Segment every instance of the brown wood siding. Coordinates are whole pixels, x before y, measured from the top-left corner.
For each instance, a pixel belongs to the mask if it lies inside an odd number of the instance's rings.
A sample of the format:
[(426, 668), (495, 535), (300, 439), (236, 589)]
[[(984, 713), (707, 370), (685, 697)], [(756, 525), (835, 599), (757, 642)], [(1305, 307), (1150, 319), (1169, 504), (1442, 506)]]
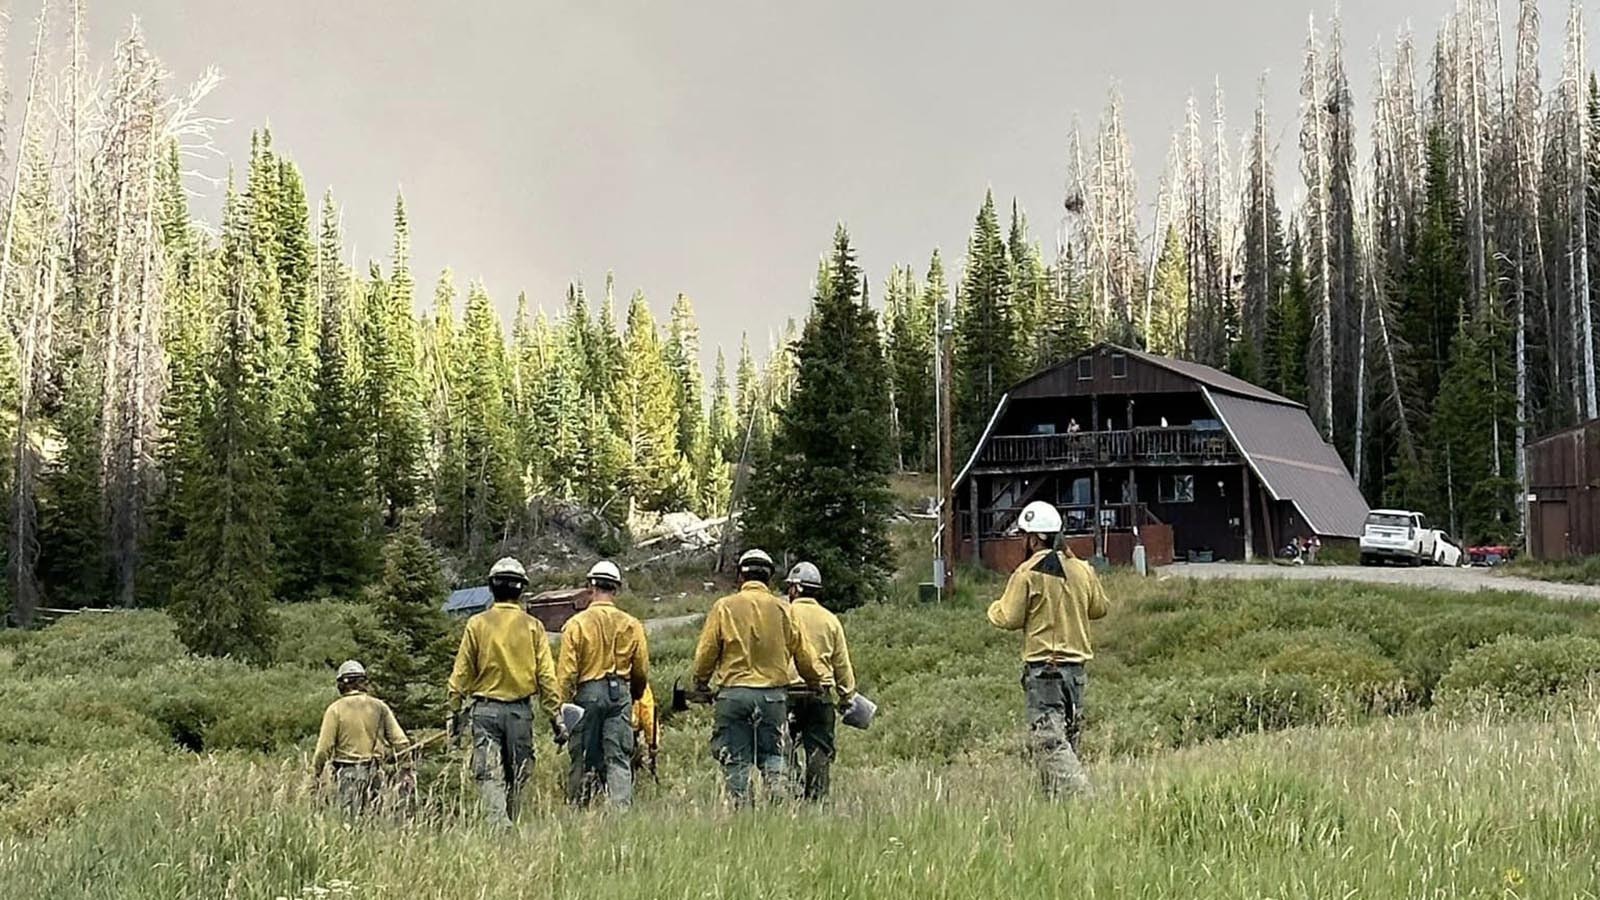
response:
[[(987, 540), (982, 543), (982, 565), (995, 572), (1009, 573), (1026, 560), (1025, 540), (1021, 535)], [(1173, 530), (1167, 525), (1150, 525), (1140, 530), (1146, 550), (1147, 566), (1166, 566), (1174, 563)], [(1132, 564), (1132, 554), (1135, 544), (1132, 534), (1125, 532), (1115, 532), (1106, 534), (1106, 556), (1111, 565), (1128, 566)], [(1094, 554), (1093, 536), (1076, 536), (1067, 539), (1065, 546), (1081, 559), (1090, 560)], [(970, 562), (972, 555), (971, 541), (963, 539), (958, 546), (959, 560)]]
[(1600, 419), (1562, 431), (1530, 444), (1526, 449), (1529, 489), (1534, 498), (1529, 505), (1529, 550), (1536, 558), (1549, 559), (1600, 554)]
[(1052, 397), (1073, 397), (1097, 394), (1104, 395), (1199, 392), (1199, 385), (1195, 380), (1124, 354), (1127, 368), (1125, 377), (1114, 377), (1112, 356), (1119, 352), (1108, 348), (1102, 348), (1091, 356), (1092, 378), (1080, 380), (1077, 360), (1046, 372), (1013, 390), (1012, 399), (1032, 399)]

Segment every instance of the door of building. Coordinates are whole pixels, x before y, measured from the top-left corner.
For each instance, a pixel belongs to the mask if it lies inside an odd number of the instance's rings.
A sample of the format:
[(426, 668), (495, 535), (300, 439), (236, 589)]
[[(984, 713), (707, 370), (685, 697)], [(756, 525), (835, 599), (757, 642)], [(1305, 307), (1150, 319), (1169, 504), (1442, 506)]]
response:
[(1537, 550), (1538, 559), (1557, 560), (1566, 559), (1569, 555), (1569, 516), (1567, 503), (1563, 501), (1538, 503), (1539, 543)]

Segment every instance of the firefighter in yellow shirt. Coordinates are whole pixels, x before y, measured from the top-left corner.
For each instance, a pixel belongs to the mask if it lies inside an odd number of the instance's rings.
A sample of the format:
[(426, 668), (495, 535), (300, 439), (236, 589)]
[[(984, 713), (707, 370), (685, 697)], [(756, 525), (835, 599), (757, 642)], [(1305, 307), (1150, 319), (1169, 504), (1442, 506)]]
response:
[(652, 777), (656, 777), (656, 763), (659, 744), (660, 719), (657, 713), (653, 691), (647, 683), (644, 693), (632, 706), (631, 719), (634, 738), (634, 753), (632, 765), (635, 776), (641, 768), (647, 770)]
[(327, 765), (331, 762), (339, 804), (351, 815), (366, 810), (377, 798), (380, 779), (380, 767), (388, 752), (395, 754), (406, 769), (406, 777), (410, 777), (409, 742), (388, 704), (368, 693), (367, 673), (360, 662), (348, 659), (337, 670), (336, 685), (340, 695), (325, 711), (312, 761), (313, 776), (320, 782)]
[(464, 702), (470, 703), (473, 772), (491, 823), (508, 828), (516, 815), (520, 793), (534, 766), (532, 697), (536, 694), (558, 740), (566, 738), (558, 716), (557, 682), (549, 640), (541, 623), (526, 612), (518, 602), (527, 584), (525, 569), (516, 559), (505, 558), (493, 565), (487, 582), (494, 602), (490, 608), (473, 616), (467, 623), (448, 684), (452, 732), (459, 730), (461, 717), (457, 714)]
[(988, 620), (997, 628), (1024, 632), (1023, 658), (1025, 702), (1030, 731), (1029, 746), (1047, 794), (1086, 792), (1090, 786), (1077, 752), (1082, 723), (1083, 697), (1086, 684), (1084, 665), (1093, 657), (1088, 621), (1104, 617), (1108, 610), (1105, 594), (1093, 569), (1066, 549), (1057, 549), (1062, 522), (1058, 509), (1047, 502), (1034, 502), (1025, 507), (1019, 519), (1029, 557), (1012, 573), (1001, 597), (988, 606)]
[(837, 616), (817, 602), (823, 588), (819, 569), (810, 562), (800, 562), (793, 567), (787, 579), (792, 614), (824, 674), (820, 691), (809, 690), (802, 684), (792, 684), (789, 697), (789, 719), (790, 739), (803, 756), (802, 795), (807, 800), (824, 800), (829, 792), (831, 763), (836, 755), (836, 708), (845, 709), (856, 694), (856, 682), (843, 627)]
[(649, 658), (644, 628), (637, 619), (614, 606), (621, 583), (621, 572), (613, 562), (602, 560), (588, 571), (589, 605), (566, 622), (562, 632), (557, 674), (561, 702), (576, 704), (584, 710), (569, 743), (571, 765), (568, 783), (568, 800), (575, 804), (586, 804), (603, 791), (614, 806), (630, 806), (633, 790), (632, 764), (635, 741), (632, 716), (634, 702), (644, 697), (648, 688)]
[(759, 767), (767, 793), (775, 797), (783, 791), (786, 770), (781, 738), (787, 722), (787, 694), (792, 664), (805, 684), (819, 690), (824, 676), (791, 613), (789, 605), (767, 588), (776, 567), (768, 554), (754, 548), (739, 558), (740, 591), (719, 599), (708, 612), (695, 653), (692, 676), (696, 690), (705, 691), (717, 685), (711, 751), (723, 769), (729, 798), (738, 806), (750, 803), (750, 769)]

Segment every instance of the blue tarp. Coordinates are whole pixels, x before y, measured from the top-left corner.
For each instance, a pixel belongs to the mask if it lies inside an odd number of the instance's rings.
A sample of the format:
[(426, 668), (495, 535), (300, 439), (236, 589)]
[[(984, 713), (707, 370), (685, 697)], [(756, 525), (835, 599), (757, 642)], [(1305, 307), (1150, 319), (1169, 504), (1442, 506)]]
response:
[(477, 586), (452, 592), (446, 600), (442, 608), (445, 613), (459, 615), (469, 615), (480, 611), (489, 607), (492, 602), (488, 586)]

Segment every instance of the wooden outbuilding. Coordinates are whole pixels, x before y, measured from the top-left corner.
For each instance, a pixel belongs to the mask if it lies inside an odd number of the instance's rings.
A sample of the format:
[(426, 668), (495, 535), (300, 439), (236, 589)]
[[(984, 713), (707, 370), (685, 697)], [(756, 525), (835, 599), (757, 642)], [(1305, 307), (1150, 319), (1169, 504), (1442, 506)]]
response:
[(1557, 560), (1600, 553), (1600, 419), (1595, 419), (1552, 433), (1528, 444), (1525, 451), (1528, 480), (1528, 552), (1536, 559)]

